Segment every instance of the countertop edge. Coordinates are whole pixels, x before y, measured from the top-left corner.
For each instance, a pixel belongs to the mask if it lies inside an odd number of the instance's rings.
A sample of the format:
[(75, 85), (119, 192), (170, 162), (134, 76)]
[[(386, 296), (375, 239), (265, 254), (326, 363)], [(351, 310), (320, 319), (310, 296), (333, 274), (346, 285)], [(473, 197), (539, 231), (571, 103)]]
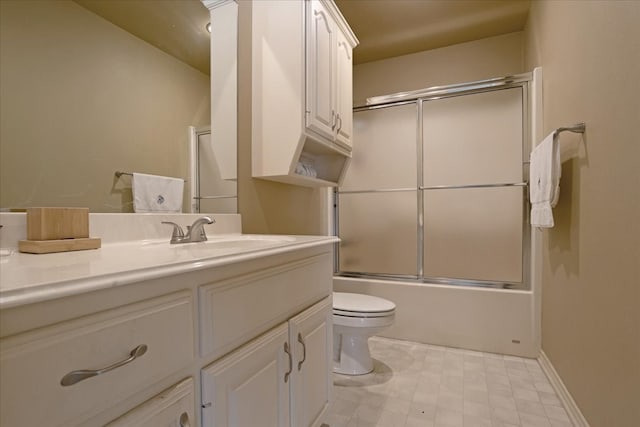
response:
[(29, 287), (13, 289), (9, 289), (0, 293), (0, 310), (81, 294), (174, 275), (198, 271), (285, 253), (340, 242), (336, 236), (318, 236), (317, 240), (298, 242), (271, 248), (266, 248), (248, 252), (186, 261), (182, 263), (169, 265), (160, 265), (122, 272), (117, 272), (94, 277), (75, 279), (59, 282), (47, 283)]

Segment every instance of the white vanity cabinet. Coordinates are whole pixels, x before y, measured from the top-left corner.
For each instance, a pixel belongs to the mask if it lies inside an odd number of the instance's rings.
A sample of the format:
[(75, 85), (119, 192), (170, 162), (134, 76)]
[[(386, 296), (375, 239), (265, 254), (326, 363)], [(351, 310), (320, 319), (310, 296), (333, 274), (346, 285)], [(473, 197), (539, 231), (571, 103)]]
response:
[[(307, 186), (335, 186), (340, 184), (350, 160), (352, 141), (352, 49), (359, 43), (344, 18), (332, 0), (276, 1), (252, 2), (251, 34), (252, 78), (252, 173), (254, 177)], [(299, 173), (303, 168), (297, 168), (299, 163), (310, 167), (314, 174)]]
[[(57, 276), (58, 281), (30, 284), (12, 291), (0, 289), (0, 425), (16, 427), (47, 426), (164, 426), (168, 427), (229, 426), (320, 426), (330, 401), (332, 259), (336, 238), (319, 236), (253, 236), (242, 235), (231, 240), (179, 246), (167, 243), (105, 246), (98, 252), (40, 255), (18, 254), (1, 270), (2, 285), (33, 276), (47, 268), (47, 277)], [(88, 265), (99, 271), (133, 257), (146, 260), (145, 254), (156, 254), (134, 269), (87, 277)], [(230, 255), (219, 255), (243, 244), (250, 248)], [(50, 267), (55, 263), (63, 264), (60, 270)], [(68, 272), (77, 266), (77, 275)]]
[(287, 321), (202, 370), (203, 406), (203, 426), (212, 427), (224, 426), (229, 427), (257, 426), (274, 427), (317, 427), (321, 425), (329, 406), (331, 387), (331, 298), (329, 297)]

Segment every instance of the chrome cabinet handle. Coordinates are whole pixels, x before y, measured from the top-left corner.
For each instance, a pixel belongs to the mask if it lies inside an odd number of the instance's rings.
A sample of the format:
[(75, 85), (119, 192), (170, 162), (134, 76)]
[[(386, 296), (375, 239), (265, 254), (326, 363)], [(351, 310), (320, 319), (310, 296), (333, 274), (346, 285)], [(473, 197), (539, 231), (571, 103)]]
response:
[(188, 414), (187, 412), (183, 412), (180, 416), (179, 421), (179, 426), (182, 427), (190, 427), (190, 423)]
[(127, 359), (122, 360), (104, 368), (96, 370), (79, 370), (73, 371), (67, 374), (61, 379), (60, 384), (63, 386), (70, 386), (89, 378), (106, 373), (113, 370), (130, 363), (145, 354), (147, 350), (147, 345), (143, 344), (133, 349)]
[(337, 114), (336, 124), (339, 119), (339, 121), (340, 125), (338, 127), (336, 131), (336, 133), (339, 133), (342, 127), (343, 123), (342, 119), (340, 115), (341, 114)]
[(337, 123), (336, 114), (334, 110), (332, 110), (332, 116), (331, 120), (332, 124), (331, 128), (333, 132), (334, 131), (336, 127)]
[(284, 380), (285, 383), (288, 382), (289, 377), (292, 371), (292, 355), (287, 341), (284, 344), (284, 351), (288, 356), (289, 366), (289, 370), (285, 373)]
[(302, 364), (305, 362), (306, 358), (306, 345), (302, 336), (300, 332), (298, 335), (298, 342), (302, 344), (303, 348), (303, 356), (302, 360), (298, 362), (298, 371), (302, 370), (301, 369)]

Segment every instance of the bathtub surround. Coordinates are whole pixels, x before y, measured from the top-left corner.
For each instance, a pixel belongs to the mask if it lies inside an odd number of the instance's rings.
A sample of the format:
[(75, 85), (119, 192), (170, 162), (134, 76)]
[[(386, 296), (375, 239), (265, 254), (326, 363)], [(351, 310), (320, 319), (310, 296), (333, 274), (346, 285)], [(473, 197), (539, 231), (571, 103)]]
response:
[(582, 121), (588, 126), (585, 135), (567, 133), (562, 135), (562, 144), (573, 148), (564, 158), (559, 202), (554, 211), (555, 227), (540, 233), (542, 240), (542, 349), (589, 424), (594, 427), (607, 426), (626, 427), (637, 426), (640, 418), (640, 313), (638, 307), (640, 299), (640, 200), (638, 187), (640, 182), (640, 147), (637, 124), (640, 105), (640, 3), (636, 1), (534, 1), (525, 32), (527, 68), (543, 66), (544, 136), (558, 127)]

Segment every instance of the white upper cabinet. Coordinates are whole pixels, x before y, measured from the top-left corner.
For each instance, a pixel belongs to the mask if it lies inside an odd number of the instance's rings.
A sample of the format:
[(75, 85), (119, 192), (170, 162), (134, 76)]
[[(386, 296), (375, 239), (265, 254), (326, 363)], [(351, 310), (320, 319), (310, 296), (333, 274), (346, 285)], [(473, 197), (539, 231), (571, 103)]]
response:
[(336, 55), (336, 76), (335, 80), (336, 94), (336, 140), (350, 149), (352, 145), (353, 113), (353, 92), (352, 87), (353, 61), (352, 46), (342, 32), (337, 32)]
[(340, 12), (332, 0), (306, 0), (302, 2), (254, 2), (252, 6), (252, 176), (293, 184), (311, 186), (335, 186), (340, 184), (350, 160), (352, 141), (352, 50), (357, 44), (357, 40)]
[(308, 30), (306, 60), (307, 58), (306, 75), (307, 84), (306, 91), (306, 123), (307, 127), (333, 142), (338, 142), (344, 149), (351, 150), (352, 104), (352, 46), (345, 34), (341, 31), (325, 5), (317, 0), (312, 0), (307, 3), (307, 26)]
[(332, 19), (323, 4), (318, 1), (310, 1), (308, 5), (308, 22), (306, 82), (307, 82), (306, 97), (306, 126), (331, 141), (335, 138), (336, 119), (335, 96), (335, 59), (336, 29)]

